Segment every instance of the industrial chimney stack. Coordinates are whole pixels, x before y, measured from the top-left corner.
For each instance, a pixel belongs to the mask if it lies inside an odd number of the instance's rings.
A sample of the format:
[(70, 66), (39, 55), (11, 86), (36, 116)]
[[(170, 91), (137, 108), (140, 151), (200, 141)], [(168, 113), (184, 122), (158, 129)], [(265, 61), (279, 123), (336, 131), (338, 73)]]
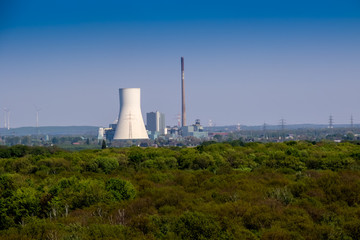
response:
[(186, 118), (185, 101), (185, 95), (184, 78), (184, 57), (181, 57), (181, 83), (182, 99), (182, 127), (186, 126)]

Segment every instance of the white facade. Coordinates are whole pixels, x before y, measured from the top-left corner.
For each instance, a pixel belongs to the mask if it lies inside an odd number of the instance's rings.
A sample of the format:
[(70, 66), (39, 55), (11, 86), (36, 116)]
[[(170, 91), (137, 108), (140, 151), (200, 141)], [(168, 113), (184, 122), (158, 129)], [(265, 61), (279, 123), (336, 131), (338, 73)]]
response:
[(140, 102), (140, 88), (120, 88), (119, 91), (120, 105), (120, 109), (118, 121), (117, 126), (114, 137), (114, 140), (139, 139), (148, 139), (147, 131), (146, 131), (141, 111)]
[(99, 128), (98, 131), (98, 140), (103, 140), (104, 138), (104, 128)]

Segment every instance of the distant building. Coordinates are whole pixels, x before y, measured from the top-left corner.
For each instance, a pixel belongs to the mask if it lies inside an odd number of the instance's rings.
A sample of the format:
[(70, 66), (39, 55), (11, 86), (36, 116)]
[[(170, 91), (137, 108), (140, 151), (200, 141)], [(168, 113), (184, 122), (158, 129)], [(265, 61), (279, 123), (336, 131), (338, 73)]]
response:
[(117, 125), (115, 124), (109, 124), (109, 128), (105, 128), (104, 131), (105, 131), (104, 134), (107, 141), (110, 142), (114, 139), (114, 137)]
[(167, 133), (165, 134), (169, 134), (173, 136), (174, 137), (178, 137), (179, 133), (179, 127), (177, 126), (170, 127), (169, 125), (166, 129), (166, 131)]
[(106, 139), (106, 141), (111, 142), (113, 140), (115, 133), (117, 125), (117, 121), (116, 119), (113, 123), (109, 124), (109, 127), (107, 128), (100, 127), (98, 131), (98, 141), (100, 141), (104, 139)]
[(203, 126), (201, 126), (200, 121), (199, 119), (196, 119), (195, 124), (189, 126), (185, 126), (181, 128), (182, 135), (183, 137), (192, 136), (198, 138), (208, 138), (208, 132), (204, 131)]
[(150, 139), (154, 140), (158, 138), (161, 134), (159, 132), (155, 131), (150, 131), (148, 130), (147, 132)]
[(208, 134), (209, 137), (213, 137), (217, 135), (225, 137), (229, 135), (229, 132), (212, 132)]
[(97, 137), (99, 141), (104, 139), (104, 128), (100, 127), (98, 130), (98, 137)]
[(160, 111), (155, 111), (157, 112), (153, 112), (147, 113), (147, 130), (156, 133), (154, 132), (158, 132), (160, 134), (166, 134), (165, 121), (165, 116), (164, 114), (159, 112)]

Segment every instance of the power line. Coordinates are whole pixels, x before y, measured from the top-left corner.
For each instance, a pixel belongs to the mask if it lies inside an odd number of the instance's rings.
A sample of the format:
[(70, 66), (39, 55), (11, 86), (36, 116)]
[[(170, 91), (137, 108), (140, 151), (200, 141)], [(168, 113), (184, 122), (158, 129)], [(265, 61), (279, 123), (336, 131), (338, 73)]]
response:
[(285, 126), (286, 122), (284, 118), (282, 118), (281, 120), (280, 118), (281, 133), (282, 137), (281, 135), (281, 140), (284, 141), (285, 139)]
[(330, 113), (329, 120), (329, 124), (328, 128), (332, 129), (333, 127), (333, 117)]

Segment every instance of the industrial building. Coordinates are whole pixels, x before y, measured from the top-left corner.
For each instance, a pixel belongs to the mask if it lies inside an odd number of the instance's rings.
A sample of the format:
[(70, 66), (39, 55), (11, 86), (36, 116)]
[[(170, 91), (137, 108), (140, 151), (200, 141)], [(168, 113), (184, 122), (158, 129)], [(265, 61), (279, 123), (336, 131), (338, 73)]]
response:
[(100, 141), (104, 139), (105, 135), (105, 128), (101, 127), (98, 129), (98, 136), (97, 137), (98, 141)]
[(165, 114), (158, 111), (154, 112), (151, 112), (146, 114), (147, 118), (147, 124), (146, 126), (148, 131), (154, 132), (158, 132), (160, 134), (166, 134), (165, 121)]
[(98, 131), (98, 141), (100, 141), (106, 139), (106, 141), (111, 142), (113, 140), (115, 133), (117, 125), (117, 120), (116, 120), (112, 123), (108, 125), (110, 126), (106, 128), (104, 127), (100, 127)]
[(208, 138), (208, 132), (204, 131), (203, 127), (200, 123), (200, 120), (198, 119), (196, 119), (195, 124), (188, 126), (184, 126), (181, 128), (182, 136), (185, 137), (192, 136), (198, 138)]

